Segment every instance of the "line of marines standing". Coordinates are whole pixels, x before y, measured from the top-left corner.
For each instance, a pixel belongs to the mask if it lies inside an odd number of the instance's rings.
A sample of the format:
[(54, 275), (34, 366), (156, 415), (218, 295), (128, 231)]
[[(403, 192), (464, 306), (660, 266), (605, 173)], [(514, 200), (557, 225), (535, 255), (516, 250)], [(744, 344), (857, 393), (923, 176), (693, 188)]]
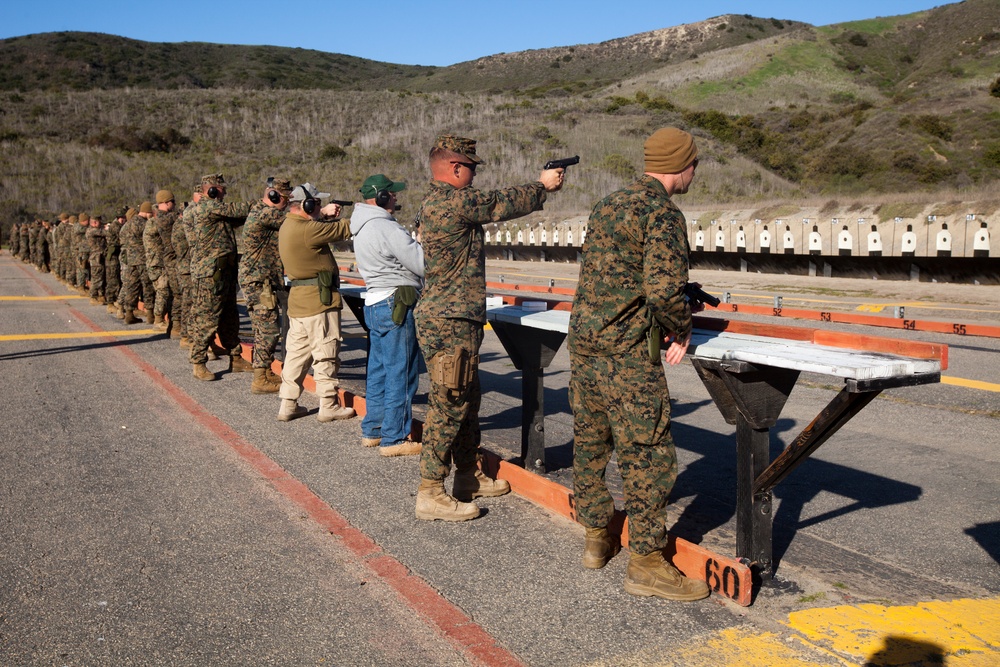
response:
[[(486, 476), (478, 467), (480, 390), (478, 364), (486, 318), (483, 225), (513, 219), (541, 209), (548, 193), (562, 189), (565, 169), (543, 169), (536, 182), (485, 192), (471, 187), (481, 160), (474, 140), (442, 134), (430, 150), (431, 185), (416, 217), (423, 243), (413, 248), (395, 221), (396, 194), (406, 187), (380, 174), (368, 178), (360, 190), (365, 199), (348, 225), (338, 203), (320, 204), (326, 194), (307, 183), (293, 188), (288, 180), (271, 178), (260, 201), (225, 203), (226, 183), (222, 174), (204, 175), (180, 216), (172, 193), (163, 189), (137, 209), (122, 209), (106, 226), (99, 215), (60, 216), (59, 224), (16, 225), (11, 237), (12, 252), (62, 280), (131, 325), (140, 315), (187, 346), (195, 379), (216, 380), (206, 364), (212, 354), (229, 357), (229, 372), (253, 371), (252, 393), (280, 393), (279, 421), (290, 421), (308, 412), (296, 403), (311, 365), (320, 402), (319, 422), (354, 417), (337, 399), (341, 306), (338, 271), (329, 245), (355, 235), (367, 291), (365, 314), (373, 334), (369, 365), (380, 377), (369, 377), (368, 415), (362, 426), (362, 446), (385, 446), (384, 456), (420, 454), (420, 479), (414, 511), (419, 520), (467, 521), (481, 515), (474, 499), (508, 494), (509, 483)], [(690, 133), (662, 127), (644, 142), (645, 171), (635, 182), (599, 201), (591, 213), (569, 333), (571, 405), (574, 413), (574, 492), (580, 520), (586, 528), (582, 566), (599, 570), (618, 553), (618, 538), (609, 530), (615, 505), (604, 481), (605, 469), (614, 452), (623, 478), (632, 552), (625, 577), (625, 590), (634, 595), (694, 601), (710, 594), (704, 582), (685, 577), (664, 558), (666, 503), (678, 471), (670, 427), (670, 401), (662, 365), (679, 363), (690, 341), (692, 308), (684, 297), (689, 252), (683, 215), (670, 198), (688, 191), (698, 165), (698, 150)], [(431, 384), (422, 443), (411, 442), (403, 425), (409, 425), (417, 373), (410, 339), (417, 337)], [(255, 340), (252, 364), (242, 358), (236, 297), (238, 284), (244, 292)], [(281, 378), (270, 372), (279, 334), (279, 304), (289, 320)], [(235, 228), (243, 226), (243, 254), (238, 256)], [(664, 358), (658, 346), (664, 334), (669, 345)], [(443, 486), (455, 467), (451, 494)], [(135, 311), (141, 296), (146, 312)]]

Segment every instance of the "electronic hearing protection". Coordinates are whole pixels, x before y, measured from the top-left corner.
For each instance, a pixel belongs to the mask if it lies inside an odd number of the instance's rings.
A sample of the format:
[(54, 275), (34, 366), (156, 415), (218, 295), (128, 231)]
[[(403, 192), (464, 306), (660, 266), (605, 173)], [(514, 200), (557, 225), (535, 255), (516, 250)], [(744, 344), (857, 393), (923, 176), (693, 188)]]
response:
[(388, 190), (386, 189), (376, 190), (375, 197), (375, 203), (377, 207), (384, 208), (388, 204), (393, 194)]
[(266, 184), (268, 189), (267, 195), (266, 195), (269, 201), (274, 204), (280, 204), (282, 199), (282, 195), (273, 187), (274, 183), (274, 177), (269, 177)]
[(304, 200), (301, 204), (302, 209), (306, 214), (311, 215), (313, 214), (319, 204), (319, 200), (310, 198)]
[(220, 189), (215, 186), (211, 186), (207, 192), (208, 197), (212, 199), (218, 199), (221, 193)]

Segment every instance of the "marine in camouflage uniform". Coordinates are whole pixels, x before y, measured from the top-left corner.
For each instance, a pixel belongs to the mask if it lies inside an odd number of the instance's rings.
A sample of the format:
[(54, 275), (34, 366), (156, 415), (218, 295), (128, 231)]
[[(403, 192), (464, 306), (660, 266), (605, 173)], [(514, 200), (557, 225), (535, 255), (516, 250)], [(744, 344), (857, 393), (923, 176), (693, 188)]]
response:
[[(482, 161), (477, 155), (474, 140), (446, 135), (437, 138), (430, 156), (433, 179), (418, 215), (425, 258), (425, 290), (414, 312), (419, 342), (431, 379), (420, 464), (421, 486), (418, 491), (416, 516), (424, 519), (467, 520), (479, 515), (478, 507), (468, 502), (476, 497), (500, 495), (509, 491), (508, 483), (487, 478), (476, 467), (480, 439), (479, 412), (481, 395), (478, 372), (478, 358), (485, 321), (485, 261), (483, 224), (502, 222), (541, 210), (547, 191), (561, 188), (562, 170), (542, 178), (553, 181), (548, 185), (540, 181), (501, 190), (483, 191), (470, 187), (477, 167)], [(452, 382), (444, 378), (446, 365), (453, 362), (468, 369)], [(452, 462), (457, 470), (451, 497), (443, 492), (443, 480), (448, 476)]]
[(89, 228), (89, 214), (85, 213), (81, 213), (78, 217), (78, 223), (73, 229), (73, 241), (74, 263), (76, 269), (75, 286), (80, 293), (86, 295), (87, 293), (87, 283), (90, 277), (89, 272), (89, 245), (86, 239), (86, 233)]
[(251, 389), (252, 393), (270, 393), (278, 391), (281, 380), (270, 371), (280, 332), (279, 300), (284, 300), (287, 306), (287, 293), (283, 279), (284, 272), (279, 252), (278, 232), (285, 217), (292, 186), (287, 179), (272, 179), (263, 199), (254, 203), (243, 227), (243, 249), (238, 268), (238, 280), (244, 296), (254, 335), (253, 364), (255, 378)]
[(172, 229), (177, 217), (174, 207), (174, 196), (169, 190), (160, 190), (156, 195), (156, 204), (153, 217), (148, 220), (143, 233), (143, 242), (146, 255), (146, 265), (149, 278), (156, 292), (153, 325), (164, 330), (168, 326), (164, 318), (167, 314), (173, 321), (174, 315), (172, 306), (176, 283), (176, 256), (172, 242)]
[(147, 322), (151, 324), (155, 302), (155, 293), (146, 268), (146, 260), (143, 237), (148, 218), (152, 216), (152, 204), (145, 201), (131, 219), (127, 218), (126, 224), (122, 228), (120, 236), (125, 260), (123, 267), (123, 284), (120, 299), (126, 324), (137, 323), (134, 313), (141, 297), (143, 299), (147, 316)]
[(14, 223), (11, 228), (9, 234), (9, 249), (12, 257), (18, 257), (20, 250), (20, 223)]
[(199, 181), (195, 189), (192, 202), (186, 205), (179, 219), (175, 222), (172, 232), (172, 243), (177, 257), (178, 293), (175, 297), (174, 310), (179, 313), (179, 326), (181, 337), (180, 344), (182, 348), (189, 347), (189, 324), (191, 317), (191, 300), (193, 287), (191, 277), (190, 248), (188, 230), (192, 228), (194, 205), (201, 199), (201, 186)]
[(91, 305), (105, 305), (105, 257), (107, 246), (103, 221), (99, 215), (93, 214), (90, 220), (90, 226), (85, 235), (89, 249), (89, 265), (91, 277), (89, 294)]
[(57, 231), (57, 252), (59, 256), (59, 274), (64, 284), (68, 287), (73, 287), (75, 283), (75, 262), (73, 258), (72, 247), (74, 236), (74, 229), (78, 223), (77, 215), (70, 215)]
[[(683, 294), (688, 277), (689, 250), (685, 218), (670, 196), (686, 192), (696, 168), (697, 150), (690, 135), (669, 127), (656, 133), (646, 142), (646, 175), (595, 204), (590, 216), (570, 323), (568, 342), (571, 362), (570, 401), (574, 416), (574, 495), (578, 519), (589, 531), (583, 566), (601, 568), (615, 552), (606, 528), (614, 515), (614, 503), (605, 483), (605, 468), (614, 452), (622, 475), (632, 557), (625, 584), (629, 593), (692, 600), (709, 594), (704, 582), (685, 579), (663, 561), (661, 551), (666, 546), (665, 507), (677, 475), (675, 448), (671, 437), (669, 394), (658, 345), (663, 333), (673, 341), (667, 355), (668, 363), (678, 363), (685, 353), (692, 328), (691, 310)], [(651, 569), (677, 580), (667, 589), (642, 573)], [(635, 564), (649, 561), (649, 568), (636, 570)]]
[(230, 371), (239, 372), (253, 370), (243, 359), (239, 335), (239, 316), (237, 302), (237, 244), (234, 228), (244, 222), (250, 211), (252, 202), (224, 203), (226, 185), (222, 173), (202, 177), (203, 199), (193, 206), (191, 229), (188, 237), (191, 266), (192, 288), (191, 320), (188, 324), (188, 335), (191, 342), (190, 363), (194, 365), (193, 374), (199, 379), (212, 380), (215, 376), (205, 368), (211, 343), (217, 332), (221, 344), (230, 356)]
[(121, 288), (121, 267), (120, 262), (121, 248), (120, 235), (122, 226), (125, 221), (126, 208), (122, 206), (115, 219), (109, 222), (105, 231), (106, 248), (105, 255), (105, 266), (106, 278), (105, 295), (108, 312), (115, 312), (115, 305), (118, 299)]
[(20, 250), (19, 257), (23, 263), (30, 263), (30, 247), (31, 243), (30, 238), (30, 223), (27, 222), (22, 224), (20, 231)]

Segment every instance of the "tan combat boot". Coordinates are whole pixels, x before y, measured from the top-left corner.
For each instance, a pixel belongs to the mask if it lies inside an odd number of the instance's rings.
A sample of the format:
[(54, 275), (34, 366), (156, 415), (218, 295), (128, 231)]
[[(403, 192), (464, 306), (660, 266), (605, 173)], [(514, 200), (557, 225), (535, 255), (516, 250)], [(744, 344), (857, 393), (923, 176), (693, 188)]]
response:
[(336, 420), (350, 419), (356, 415), (355, 409), (345, 407), (340, 405), (338, 396), (331, 397), (320, 397), (320, 406), (319, 413), (317, 418), (319, 422), (327, 423)]
[(246, 361), (242, 356), (236, 355), (230, 355), (229, 371), (234, 373), (245, 372), (251, 372), (254, 370), (252, 364)]
[(609, 534), (607, 527), (595, 528), (586, 527), (586, 536), (582, 561), (583, 567), (590, 569), (601, 569), (620, 551), (621, 546), (619, 541)]
[(109, 314), (116, 314), (116, 305), (113, 303), (107, 303), (106, 306), (106, 312)]
[(706, 582), (686, 577), (664, 559), (661, 551), (657, 550), (649, 554), (640, 556), (635, 553), (631, 554), (627, 569), (624, 586), (626, 592), (633, 595), (649, 597), (653, 596), (671, 600), (684, 601), (695, 601), (709, 596), (710, 590)]
[(190, 349), (190, 344), (191, 346), (190, 340), (186, 337), (181, 337), (179, 345), (180, 348), (185, 349)]
[(153, 322), (152, 321), (153, 328), (165, 331), (167, 328), (167, 324), (164, 319), (163, 315), (154, 315)]
[(309, 410), (303, 406), (298, 405), (296, 399), (282, 399), (277, 418), (280, 421), (286, 422), (306, 414)]
[(118, 319), (124, 319), (125, 315), (124, 310), (121, 305), (116, 303), (115, 308), (113, 314)]
[(146, 310), (146, 315), (145, 319), (147, 324), (153, 324), (155, 320), (155, 314), (151, 308), (147, 307)]
[(199, 380), (212, 381), (216, 379), (215, 374), (207, 368), (207, 366), (203, 363), (193, 364), (193, 376)]
[(464, 521), (473, 519), (479, 516), (480, 512), (479, 507), (472, 503), (460, 502), (445, 492), (443, 481), (422, 479), (417, 493), (415, 511), (415, 518), (432, 521), (438, 519), (449, 521)]
[(507, 481), (491, 479), (484, 474), (477, 468), (472, 468), (468, 470), (456, 470), (453, 487), (452, 494), (456, 499), (466, 502), (482, 497), (492, 497), (504, 495), (510, 492), (510, 486)]
[(130, 310), (130, 311), (124, 313), (123, 320), (125, 325), (135, 324), (141, 321), (135, 316), (134, 312)]
[(278, 392), (280, 388), (280, 384), (275, 384), (268, 381), (265, 374), (265, 369), (261, 368), (253, 368), (254, 377), (251, 386), (251, 393), (256, 394), (261, 394), (274, 393)]
[(97, 297), (90, 297), (89, 302), (90, 305), (100, 305), (100, 302)]
[(391, 445), (378, 446), (378, 451), (381, 456), (390, 457), (418, 455), (422, 453), (422, 443), (414, 441), (409, 438)]
[(274, 373), (269, 366), (265, 370), (265, 374), (269, 382), (275, 383), (280, 385), (282, 381), (281, 376)]

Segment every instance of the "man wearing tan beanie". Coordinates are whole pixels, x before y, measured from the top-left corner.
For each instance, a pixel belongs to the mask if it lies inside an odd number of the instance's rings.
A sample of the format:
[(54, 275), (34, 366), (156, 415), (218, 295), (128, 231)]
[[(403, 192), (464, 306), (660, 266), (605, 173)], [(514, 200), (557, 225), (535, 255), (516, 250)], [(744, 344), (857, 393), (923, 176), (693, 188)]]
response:
[(706, 582), (685, 577), (664, 558), (666, 502), (678, 474), (675, 451), (670, 431), (670, 404), (659, 344), (665, 335), (670, 342), (664, 359), (676, 365), (686, 353), (692, 327), (691, 309), (683, 295), (688, 276), (688, 246), (685, 217), (670, 198), (687, 192), (694, 178), (698, 152), (691, 134), (675, 128), (662, 128), (649, 137), (644, 146), (645, 170), (640, 179), (597, 202), (590, 216), (569, 330), (571, 365), (570, 393), (574, 419), (574, 491), (578, 519), (587, 528), (582, 565), (592, 569), (602, 568), (619, 550), (621, 537), (608, 531), (615, 505), (603, 478), (612, 453), (616, 453), (623, 481), (631, 553), (624, 585), (629, 594), (689, 601), (709, 596)]

